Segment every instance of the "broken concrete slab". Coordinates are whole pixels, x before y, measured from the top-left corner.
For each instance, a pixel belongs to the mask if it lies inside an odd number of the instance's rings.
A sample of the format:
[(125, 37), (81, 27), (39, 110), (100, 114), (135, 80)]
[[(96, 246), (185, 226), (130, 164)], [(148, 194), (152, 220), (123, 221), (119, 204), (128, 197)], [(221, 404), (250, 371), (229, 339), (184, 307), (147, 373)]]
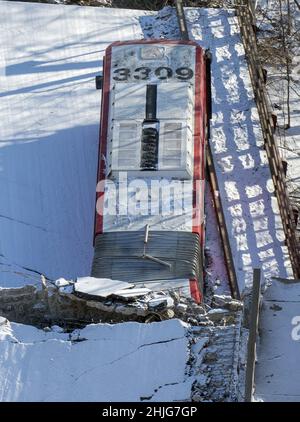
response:
[[(164, 385), (179, 385), (185, 382), (186, 363), (189, 357), (189, 340), (186, 335), (188, 328), (177, 319), (160, 323), (147, 324), (127, 323), (114, 325), (96, 324), (70, 334), (66, 333), (48, 332), (19, 324), (11, 323), (4, 339), (0, 341), (0, 359), (3, 363), (0, 370), (0, 402), (13, 401), (46, 401), (57, 402), (62, 401), (83, 402), (94, 401), (98, 402), (119, 401), (140, 401), (141, 396), (151, 396)], [(164, 392), (163, 400), (168, 401), (173, 400), (190, 399), (190, 390), (180, 388), (175, 391)], [(9, 354), (12, 359), (2, 359)], [(24, 337), (23, 332), (28, 333)]]
[(227, 295), (214, 295), (212, 301), (212, 306), (227, 309), (232, 311), (236, 311), (240, 310), (244, 307), (243, 306), (242, 302), (234, 299), (231, 296)]
[[(229, 401), (235, 397), (236, 384), (233, 375), (237, 369), (234, 357), (239, 346), (235, 340), (238, 325), (234, 327), (215, 327), (208, 329), (198, 326), (196, 331), (187, 324), (176, 319), (156, 323), (144, 324), (134, 322), (118, 324), (90, 324), (84, 328), (66, 332), (56, 325), (42, 330), (31, 326), (9, 322), (0, 326), (0, 359), (3, 363), (0, 369), (0, 401), (83, 401), (165, 401)], [(229, 346), (225, 350), (222, 343), (218, 342), (220, 335)], [(8, 355), (14, 360), (14, 366), (9, 360), (1, 358)], [(215, 359), (209, 359), (213, 352)]]

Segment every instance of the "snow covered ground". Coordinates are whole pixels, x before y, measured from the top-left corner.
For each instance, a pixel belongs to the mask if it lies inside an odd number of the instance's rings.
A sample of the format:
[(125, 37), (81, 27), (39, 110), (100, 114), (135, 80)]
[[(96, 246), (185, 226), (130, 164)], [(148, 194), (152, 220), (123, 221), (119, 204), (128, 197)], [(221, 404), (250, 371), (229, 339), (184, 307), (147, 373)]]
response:
[(189, 400), (191, 393), (191, 385), (194, 379), (185, 373), (189, 354), (187, 332), (187, 326), (177, 320), (166, 321), (166, 322), (149, 324), (127, 323), (112, 325), (92, 325), (69, 334), (57, 331), (44, 332), (33, 327), (14, 323), (0, 325), (0, 401), (72, 401), (76, 402), (87, 401), (132, 401), (149, 400), (156, 401)]
[[(255, 396), (256, 400), (271, 401), (300, 401), (299, 374), (299, 366), (297, 362), (299, 356), (300, 346), (299, 338), (294, 337), (299, 331), (297, 325), (300, 320), (299, 314), (300, 284), (282, 282), (274, 279), (264, 295), (262, 310), (260, 316), (259, 342), (257, 352), (257, 359), (255, 381), (256, 387)], [(300, 179), (299, 153), (300, 147), (299, 69), (299, 45), (292, 35), (289, 39), (289, 49), (294, 55), (292, 64), (290, 96), (291, 126), (289, 130), (283, 129), (287, 122), (287, 92), (286, 69), (276, 60), (267, 66), (268, 72), (267, 86), (271, 107), (278, 118), (277, 141), (282, 157), (288, 162), (287, 180), (292, 202), (300, 205), (299, 183)], [(280, 21), (280, 10), (278, 1), (271, 0), (267, 2), (260, 0), (259, 5), (263, 7), (264, 16), (259, 12), (257, 24), (259, 28), (271, 31), (264, 36), (271, 36), (278, 35), (278, 26), (276, 27)], [(291, 34), (297, 34), (297, 19), (299, 24), (300, 13), (295, 3), (290, 2), (291, 11), (294, 25)], [(286, 2), (282, 4), (284, 14), (286, 13)], [(274, 20), (272, 26), (269, 20), (271, 16)], [(265, 33), (259, 34), (262, 41)], [(273, 41), (273, 47), (277, 43)]]
[(300, 347), (300, 311), (300, 283), (283, 283), (279, 281), (274, 281), (264, 295), (263, 305), (260, 320), (260, 328), (259, 330), (260, 338), (258, 346), (258, 360), (256, 366), (255, 382), (256, 386), (255, 396), (256, 400), (271, 401), (293, 401), (300, 402), (300, 385), (299, 381), (300, 377), (299, 359)]
[(68, 278), (89, 275), (93, 253), (92, 238), (93, 231), (101, 92), (96, 90), (94, 78), (102, 69), (102, 58), (106, 47), (113, 41), (143, 37), (138, 18), (146, 12), (115, 9), (9, 2), (0, 2), (0, 86), (0, 110), (2, 117), (0, 123), (0, 192), (0, 251), (1, 277), (0, 286), (18, 286), (38, 281), (39, 277), (35, 272), (41, 272), (52, 280), (62, 276)]
[[(170, 401), (236, 401), (240, 395), (239, 374), (244, 371), (239, 359), (244, 355), (240, 348), (240, 312), (237, 312), (235, 321), (221, 323), (214, 326), (201, 326), (193, 327), (175, 319), (158, 323), (142, 324), (134, 322), (111, 325), (107, 324), (93, 324), (69, 334), (65, 333), (57, 326), (43, 330), (20, 324), (10, 323), (0, 316), (0, 401), (76, 402), (99, 401), (105, 402), (112, 401)], [(210, 315), (215, 322), (220, 309), (215, 309)]]
[[(300, 11), (296, 4), (291, 1), (292, 25), (291, 35), (287, 39), (289, 51), (292, 57), (290, 80), (290, 129), (283, 129), (288, 122), (288, 116), (287, 104), (288, 90), (285, 66), (275, 62), (275, 63), (268, 66), (268, 75), (267, 86), (271, 104), (273, 111), (277, 116), (278, 120), (277, 140), (282, 157), (288, 162), (287, 175), (288, 186), (292, 201), (300, 207), (300, 104), (300, 54), (299, 37), (298, 37), (300, 25)], [(273, 0), (264, 5), (264, 11), (267, 16), (272, 16), (278, 23), (280, 20), (280, 14), (278, 2)], [(259, 27), (266, 28), (274, 32), (274, 27), (270, 26), (266, 18), (259, 17), (258, 23)], [(285, 4), (283, 9), (286, 13)]]
[(287, 89), (286, 82), (283, 78), (282, 72), (272, 70), (269, 72), (268, 85), (269, 92), (274, 111), (277, 115), (280, 127), (277, 131), (279, 148), (280, 148), (281, 156), (288, 162), (287, 177), (290, 193), (295, 203), (300, 204), (300, 132), (300, 109), (299, 104), (300, 88), (300, 53), (299, 56), (295, 56), (294, 59), (295, 66), (292, 72), (292, 84), (290, 104), (291, 106), (291, 127), (286, 130), (282, 129), (287, 122), (286, 99)]

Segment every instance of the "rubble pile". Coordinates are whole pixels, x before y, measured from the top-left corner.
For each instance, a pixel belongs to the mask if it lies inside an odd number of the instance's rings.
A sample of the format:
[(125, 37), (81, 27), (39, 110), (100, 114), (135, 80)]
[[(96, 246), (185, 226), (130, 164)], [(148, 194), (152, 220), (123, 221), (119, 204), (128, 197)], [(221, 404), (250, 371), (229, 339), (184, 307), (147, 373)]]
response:
[(91, 277), (83, 277), (74, 282), (60, 279), (55, 282), (61, 296), (67, 296), (72, 295), (72, 301), (80, 298), (85, 300), (89, 306), (107, 313), (121, 315), (125, 317), (131, 316), (144, 317), (156, 317), (156, 320), (170, 319), (175, 316), (174, 311), (175, 302), (171, 295), (168, 291), (154, 291), (139, 285), (116, 280), (106, 279), (98, 279)]
[(241, 401), (240, 385), (242, 381), (245, 367), (245, 360), (240, 333), (243, 330), (241, 326), (241, 313), (240, 311), (234, 324), (224, 326), (216, 325), (212, 327), (206, 326), (191, 327), (192, 342), (191, 351), (191, 360), (190, 365), (192, 369), (195, 379), (192, 389), (191, 400), (197, 402), (210, 401), (214, 402), (235, 401)]
[(61, 279), (57, 280), (56, 284), (60, 296), (65, 297), (72, 297), (72, 300), (84, 299), (89, 307), (93, 307), (109, 314), (116, 315), (143, 317), (146, 322), (175, 318), (178, 318), (195, 326), (201, 325), (203, 326), (226, 325), (235, 323), (236, 317), (236, 312), (240, 311), (243, 307), (241, 302), (233, 299), (229, 296), (221, 295), (214, 295), (211, 300), (209, 305), (206, 303), (200, 304), (196, 304), (193, 299), (184, 295), (178, 290), (167, 289), (163, 291), (155, 291), (145, 287), (116, 280), (104, 279), (97, 279), (90, 277), (83, 277), (74, 282)]
[(192, 384), (190, 400), (195, 401), (237, 401), (242, 399), (239, 387), (242, 383), (245, 366), (245, 348), (248, 332), (244, 325), (244, 311), (242, 302), (225, 295), (213, 295), (209, 303), (197, 304), (190, 298), (182, 295), (177, 291), (152, 291), (141, 286), (139, 287), (120, 281), (104, 280), (91, 282), (90, 277), (70, 281), (59, 279), (53, 284), (43, 282), (40, 287), (33, 286), (11, 289), (0, 289), (0, 323), (7, 320), (35, 326), (47, 331), (74, 332), (92, 323), (110, 323), (114, 324), (127, 321), (152, 322), (176, 318), (186, 322), (189, 354), (186, 375)]
[(39, 326), (56, 325), (67, 327), (82, 326), (96, 322), (103, 322), (114, 323), (126, 321), (150, 322), (176, 318), (195, 326), (203, 326), (226, 325), (235, 323), (236, 313), (242, 309), (242, 303), (233, 299), (229, 296), (214, 295), (209, 304), (196, 304), (193, 300), (176, 290), (154, 291), (143, 287), (120, 281), (107, 279), (94, 279), (90, 277), (81, 277), (74, 282), (63, 279), (57, 280), (54, 285), (47, 283), (43, 280), (41, 286), (25, 286), (21, 288), (10, 288), (0, 289), (0, 314), (12, 321)]

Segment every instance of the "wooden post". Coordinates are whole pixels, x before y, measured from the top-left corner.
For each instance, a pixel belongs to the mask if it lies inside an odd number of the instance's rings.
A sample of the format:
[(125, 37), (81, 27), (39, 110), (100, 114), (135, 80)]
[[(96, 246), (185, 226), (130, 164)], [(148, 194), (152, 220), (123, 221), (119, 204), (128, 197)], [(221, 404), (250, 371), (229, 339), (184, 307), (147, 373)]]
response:
[(258, 325), (260, 295), (261, 269), (254, 269), (253, 276), (253, 285), (251, 307), (249, 326), (249, 334), (247, 350), (247, 364), (246, 368), (245, 391), (245, 402), (251, 402), (252, 398), (254, 382), (255, 365), (256, 353), (256, 341)]

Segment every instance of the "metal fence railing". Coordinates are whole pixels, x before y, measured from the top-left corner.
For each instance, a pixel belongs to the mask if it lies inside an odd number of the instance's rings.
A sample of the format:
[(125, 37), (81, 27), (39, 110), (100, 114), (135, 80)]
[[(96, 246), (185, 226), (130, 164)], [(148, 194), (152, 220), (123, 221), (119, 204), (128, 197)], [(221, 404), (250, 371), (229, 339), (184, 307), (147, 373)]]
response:
[(253, 276), (253, 284), (252, 291), (250, 312), (249, 319), (249, 333), (247, 349), (246, 373), (245, 382), (245, 402), (251, 402), (252, 400), (254, 385), (255, 366), (256, 356), (256, 342), (258, 329), (260, 298), (261, 271), (260, 269), (254, 269)]
[(236, 9), (243, 42), (247, 58), (249, 71), (255, 96), (258, 111), (264, 140), (264, 145), (268, 159), (273, 182), (281, 216), (284, 231), (286, 240), (286, 245), (288, 249), (295, 279), (300, 277), (300, 249), (296, 234), (296, 226), (294, 218), (294, 214), (289, 199), (286, 183), (285, 172), (276, 141), (274, 123), (265, 85), (265, 75), (259, 59), (257, 41), (254, 27), (253, 14), (250, 0), (236, 0)]

